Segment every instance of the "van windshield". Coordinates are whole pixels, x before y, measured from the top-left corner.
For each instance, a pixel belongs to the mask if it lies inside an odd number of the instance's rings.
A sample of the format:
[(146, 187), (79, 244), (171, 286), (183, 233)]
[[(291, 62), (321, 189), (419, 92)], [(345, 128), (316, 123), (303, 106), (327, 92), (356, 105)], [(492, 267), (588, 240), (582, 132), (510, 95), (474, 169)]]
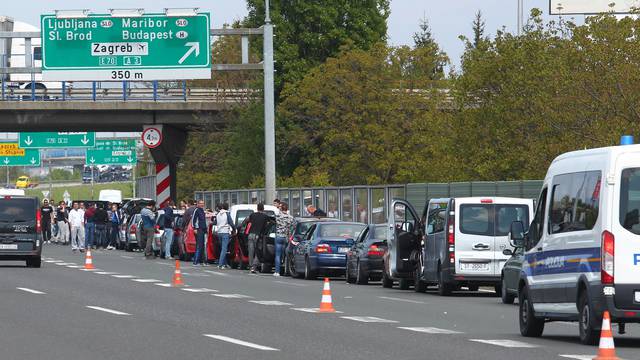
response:
[(529, 216), (529, 210), (527, 205), (464, 204), (460, 206), (461, 210), (461, 217), (460, 231), (465, 234), (495, 236), (507, 236), (510, 230), (511, 223), (515, 221), (521, 221), (527, 227), (529, 223), (528, 214)]
[(622, 170), (619, 219), (621, 225), (632, 233), (640, 235), (640, 168), (631, 168)]
[(0, 199), (0, 222), (24, 222), (35, 221), (36, 214), (35, 203), (32, 199), (21, 199), (13, 198), (11, 199)]

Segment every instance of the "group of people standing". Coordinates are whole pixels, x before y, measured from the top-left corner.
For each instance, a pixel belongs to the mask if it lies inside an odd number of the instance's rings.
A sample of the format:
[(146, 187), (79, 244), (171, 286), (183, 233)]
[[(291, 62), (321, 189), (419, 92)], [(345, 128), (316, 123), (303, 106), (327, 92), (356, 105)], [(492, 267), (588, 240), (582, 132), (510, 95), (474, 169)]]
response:
[(119, 236), (119, 229), (123, 218), (117, 204), (111, 204), (109, 210), (100, 207), (95, 203), (73, 202), (71, 210), (68, 208), (66, 202), (61, 201), (55, 209), (46, 198), (40, 210), (43, 239), (44, 243), (51, 243), (71, 246), (73, 252), (78, 251), (82, 252), (90, 248), (94, 249), (103, 248), (109, 250), (115, 249)]

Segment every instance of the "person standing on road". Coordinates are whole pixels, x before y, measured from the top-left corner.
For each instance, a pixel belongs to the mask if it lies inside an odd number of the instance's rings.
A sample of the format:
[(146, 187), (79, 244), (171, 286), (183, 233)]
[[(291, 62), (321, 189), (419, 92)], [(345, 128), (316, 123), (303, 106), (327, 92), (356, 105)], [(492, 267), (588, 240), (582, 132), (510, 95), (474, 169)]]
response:
[(174, 206), (172, 199), (165, 202), (163, 209), (164, 213), (164, 225), (163, 223), (164, 231), (163, 237), (164, 251), (164, 259), (172, 259), (171, 254), (171, 249), (173, 241), (174, 233), (174, 221), (173, 204)]
[(281, 266), (281, 260), (287, 241), (292, 235), (295, 224), (295, 220), (288, 212), (288, 204), (284, 202), (280, 202), (280, 213), (276, 215), (276, 227), (275, 250), (275, 269), (274, 276), (280, 276)]
[(63, 245), (67, 245), (69, 241), (69, 213), (67, 210), (67, 206), (65, 202), (61, 201), (57, 210), (56, 209), (56, 214), (55, 218), (58, 228), (58, 236), (56, 242), (60, 242)]
[(237, 229), (234, 224), (230, 214), (228, 210), (230, 206), (226, 203), (224, 203), (219, 210), (215, 218), (217, 227), (218, 238), (220, 242), (221, 246), (220, 254), (218, 264), (218, 269), (227, 269), (230, 267), (227, 263), (227, 252), (231, 234)]
[(107, 232), (108, 215), (105, 209), (101, 207), (96, 207), (93, 218), (95, 226), (95, 246), (98, 248), (103, 247), (105, 250), (108, 245)]
[(142, 229), (141, 233), (144, 240), (145, 254), (145, 259), (151, 259), (155, 257), (152, 248), (155, 235), (155, 216), (152, 209), (155, 204), (154, 202), (150, 202), (141, 210), (140, 214), (142, 219)]
[(95, 228), (94, 217), (96, 208), (94, 203), (89, 203), (84, 213), (85, 235), (85, 242), (86, 248), (91, 248), (96, 249), (95, 238)]
[(111, 211), (108, 213), (110, 226), (110, 236), (109, 245), (107, 246), (107, 250), (112, 250), (116, 249), (117, 243), (119, 239), (120, 225), (122, 220), (119, 209), (118, 210), (118, 205), (114, 203), (111, 207)]
[(73, 203), (73, 208), (70, 212), (68, 221), (71, 226), (71, 244), (73, 252), (77, 251), (84, 252), (85, 244), (84, 210), (80, 209), (78, 203)]
[(43, 205), (40, 209), (40, 218), (43, 237), (43, 243), (48, 244), (51, 242), (51, 227), (53, 220), (52, 214), (54, 213), (54, 210), (47, 199), (43, 199)]
[(196, 251), (194, 256), (193, 265), (195, 266), (199, 264), (204, 266), (207, 262), (202, 259), (206, 258), (205, 245), (205, 235), (207, 232), (207, 228), (206, 217), (204, 209), (204, 200), (199, 200), (195, 209), (192, 216), (192, 225), (195, 232), (196, 242)]
[(189, 206), (187, 207), (183, 216), (184, 221), (183, 222), (183, 231), (186, 231), (189, 224), (191, 224), (193, 214), (194, 214), (196, 207), (196, 202), (192, 200), (189, 201)]
[(264, 204), (260, 202), (257, 206), (257, 212), (252, 213), (249, 217), (248, 224), (249, 228), (248, 241), (249, 264), (251, 273), (256, 273), (257, 266), (259, 261), (256, 254), (256, 249), (259, 238), (263, 232), (265, 227), (268, 220), (268, 215), (264, 213)]

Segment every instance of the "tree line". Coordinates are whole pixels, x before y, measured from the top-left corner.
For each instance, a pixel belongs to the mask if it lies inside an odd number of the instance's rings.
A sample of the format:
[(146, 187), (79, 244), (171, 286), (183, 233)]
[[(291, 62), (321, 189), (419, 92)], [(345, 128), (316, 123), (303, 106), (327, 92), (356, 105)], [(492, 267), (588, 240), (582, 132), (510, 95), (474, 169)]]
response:
[[(465, 47), (458, 70), (451, 67), (449, 59), (433, 37), (427, 19), (422, 19), (411, 46), (390, 46), (386, 41), (389, 0), (298, 2), (292, 7), (287, 0), (272, 1), (272, 17), (276, 27), (276, 133), (278, 186), (312, 186), (402, 183), (432, 181), (464, 181), (540, 179), (555, 156), (568, 151), (616, 144), (621, 134), (638, 134), (640, 103), (640, 20), (606, 14), (590, 17), (579, 25), (566, 18), (543, 22), (541, 10), (533, 10), (520, 36), (502, 30), (486, 35), (480, 12), (470, 23), (474, 36), (460, 38)], [(187, 197), (196, 190), (263, 187), (263, 103), (254, 99), (226, 113), (230, 124), (223, 128), (207, 126), (190, 135), (188, 150), (180, 164), (179, 193)], [(262, 73), (240, 72), (213, 75), (217, 86), (262, 88)], [(223, 39), (214, 44), (213, 55), (217, 61), (240, 61), (239, 40)], [(231, 26), (257, 27), (263, 23), (264, 0), (248, 0), (249, 16)], [(252, 58), (261, 59), (261, 38), (253, 40)]]

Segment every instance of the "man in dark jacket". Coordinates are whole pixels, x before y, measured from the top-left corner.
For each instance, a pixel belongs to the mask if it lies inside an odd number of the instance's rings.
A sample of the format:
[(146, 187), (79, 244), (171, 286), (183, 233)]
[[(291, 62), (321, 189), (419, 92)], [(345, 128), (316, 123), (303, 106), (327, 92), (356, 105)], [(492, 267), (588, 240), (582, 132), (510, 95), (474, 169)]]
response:
[(202, 259), (206, 257), (205, 246), (205, 235), (207, 232), (207, 226), (203, 200), (199, 200), (195, 209), (193, 213), (191, 222), (195, 232), (196, 242), (196, 250), (193, 261), (194, 266), (200, 264), (204, 266), (206, 262)]
[(101, 206), (96, 208), (94, 214), (93, 219), (95, 226), (95, 244), (98, 248), (102, 247), (106, 249), (108, 245), (107, 232), (108, 215), (106, 210)]
[(252, 213), (249, 217), (248, 223), (250, 227), (248, 237), (248, 249), (250, 272), (255, 274), (259, 261), (257, 257), (256, 252), (257, 243), (265, 227), (268, 220), (268, 215), (264, 211), (264, 204), (260, 202), (257, 206), (257, 212)]

